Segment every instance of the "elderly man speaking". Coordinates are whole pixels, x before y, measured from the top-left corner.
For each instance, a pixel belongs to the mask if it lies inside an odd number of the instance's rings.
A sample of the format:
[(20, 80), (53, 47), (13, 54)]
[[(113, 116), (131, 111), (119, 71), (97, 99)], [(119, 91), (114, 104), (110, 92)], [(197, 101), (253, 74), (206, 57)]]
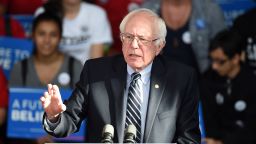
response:
[(165, 44), (166, 28), (164, 21), (155, 13), (147, 9), (139, 9), (129, 13), (123, 20), (120, 25), (120, 36), (122, 43), (122, 47), (123, 55), (88, 60), (85, 64), (79, 80), (70, 98), (63, 104), (58, 86), (50, 84), (48, 86), (48, 90), (41, 99), (45, 112), (43, 122), (45, 130), (50, 134), (57, 137), (64, 137), (79, 130), (82, 121), (87, 117), (86, 138), (86, 142), (101, 142), (101, 137), (102, 129), (106, 123), (113, 125), (115, 131), (113, 141), (120, 143), (124, 142), (125, 130), (129, 124), (136, 126), (136, 136), (135, 141), (138, 143), (200, 143), (200, 134), (198, 116), (198, 102), (199, 96), (198, 91), (196, 74), (192, 68), (170, 61), (163, 56), (159, 55)]

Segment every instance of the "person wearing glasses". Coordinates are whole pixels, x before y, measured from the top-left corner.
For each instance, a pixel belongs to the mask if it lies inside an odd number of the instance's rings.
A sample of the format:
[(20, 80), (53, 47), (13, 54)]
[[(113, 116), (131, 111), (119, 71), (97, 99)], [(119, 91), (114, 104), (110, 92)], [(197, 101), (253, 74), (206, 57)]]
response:
[(210, 56), (212, 63), (212, 69), (205, 74), (201, 86), (201, 96), (203, 104), (204, 120), (206, 132), (206, 138), (204, 141), (208, 144), (251, 144), (256, 143), (255, 131), (256, 127), (255, 120), (256, 122), (256, 78), (251, 68), (241, 62), (241, 51), (246, 45), (238, 33), (233, 30), (224, 30), (218, 34), (211, 42), (210, 51)]
[(48, 84), (48, 89), (40, 99), (45, 112), (43, 122), (45, 130), (50, 134), (56, 137), (64, 137), (79, 130), (82, 120), (87, 119), (86, 132), (86, 142), (95, 143), (101, 142), (102, 136), (102, 130), (105, 124), (109, 124), (113, 125), (114, 129), (113, 143), (123, 143), (125, 132), (125, 128), (133, 124), (136, 128), (136, 137), (135, 139), (137, 143), (169, 143), (173, 142), (180, 143), (200, 143), (200, 134), (198, 116), (198, 101), (199, 97), (196, 73), (192, 68), (170, 61), (163, 56), (159, 55), (165, 44), (166, 28), (164, 21), (155, 13), (148, 9), (137, 9), (125, 16), (120, 25), (120, 36), (122, 43), (122, 49), (123, 55), (93, 59), (86, 61), (78, 83), (69, 99), (63, 103), (57, 85)]

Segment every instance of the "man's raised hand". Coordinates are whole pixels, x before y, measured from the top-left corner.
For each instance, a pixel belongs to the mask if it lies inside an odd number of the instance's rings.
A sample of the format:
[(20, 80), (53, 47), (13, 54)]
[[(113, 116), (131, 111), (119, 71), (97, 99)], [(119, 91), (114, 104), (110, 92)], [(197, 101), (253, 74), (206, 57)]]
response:
[(66, 106), (63, 104), (59, 90), (58, 86), (56, 85), (48, 84), (48, 91), (46, 92), (44, 92), (44, 97), (43, 95), (40, 99), (42, 103), (42, 105), (46, 113), (48, 119), (53, 122), (57, 121), (59, 114), (66, 110)]

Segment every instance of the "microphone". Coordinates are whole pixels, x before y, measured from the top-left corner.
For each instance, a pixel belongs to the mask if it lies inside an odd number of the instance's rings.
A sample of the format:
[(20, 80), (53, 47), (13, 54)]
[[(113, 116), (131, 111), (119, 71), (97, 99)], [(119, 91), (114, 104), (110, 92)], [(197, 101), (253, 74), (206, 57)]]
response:
[(108, 124), (106, 124), (103, 128), (102, 134), (102, 138), (101, 143), (113, 143), (114, 131), (114, 129), (112, 125)]
[(136, 127), (133, 125), (128, 125), (128, 126), (125, 131), (124, 143), (136, 143), (135, 139), (136, 137)]

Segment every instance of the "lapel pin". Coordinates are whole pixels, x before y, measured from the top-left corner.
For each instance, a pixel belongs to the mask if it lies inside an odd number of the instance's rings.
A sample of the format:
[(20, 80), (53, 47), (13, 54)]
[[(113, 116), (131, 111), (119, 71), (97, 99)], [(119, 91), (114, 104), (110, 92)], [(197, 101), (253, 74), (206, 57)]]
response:
[(158, 90), (159, 86), (158, 84), (157, 84), (155, 84), (155, 88), (157, 88)]

